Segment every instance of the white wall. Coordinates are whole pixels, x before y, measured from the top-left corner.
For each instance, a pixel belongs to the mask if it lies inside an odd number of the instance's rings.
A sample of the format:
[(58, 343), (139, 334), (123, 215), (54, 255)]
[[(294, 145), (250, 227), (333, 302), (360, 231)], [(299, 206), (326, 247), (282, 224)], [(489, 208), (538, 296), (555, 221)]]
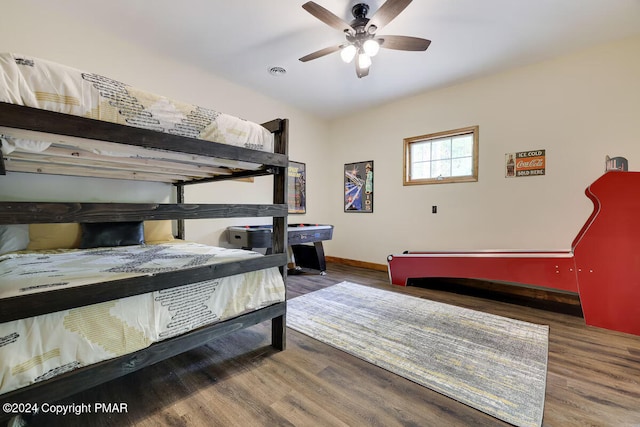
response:
[[(267, 97), (219, 78), (204, 70), (160, 56), (117, 37), (56, 13), (55, 2), (34, 7), (26, 2), (15, 0), (5, 0), (2, 5), (3, 23), (0, 27), (0, 38), (3, 42), (2, 51), (26, 54), (109, 76), (145, 90), (231, 114), (259, 123), (278, 118), (290, 118), (290, 157), (296, 161), (322, 164), (327, 153), (323, 145), (327, 138), (327, 127), (325, 122)], [(126, 181), (93, 179), (74, 179), (56, 176), (39, 176), (13, 173), (0, 178), (0, 200), (95, 201), (134, 201), (165, 202), (170, 199), (171, 186), (152, 183), (131, 183)], [(225, 203), (230, 202), (271, 203), (272, 177), (261, 177), (250, 183), (242, 182), (214, 183), (187, 187), (186, 201), (192, 203)], [(308, 192), (315, 194), (308, 201), (309, 214), (297, 218), (318, 222), (328, 217), (328, 210), (321, 202), (324, 189), (321, 168), (308, 166)], [(221, 235), (229, 224), (245, 224), (244, 218), (230, 221), (190, 221), (187, 225), (187, 238), (211, 244), (219, 244)], [(270, 223), (270, 218), (254, 219), (252, 223)]]
[[(387, 255), (407, 250), (506, 249), (569, 249), (573, 238), (592, 211), (592, 204), (584, 194), (585, 188), (604, 172), (605, 155), (627, 157), (631, 170), (640, 170), (640, 142), (637, 125), (640, 110), (640, 37), (596, 47), (573, 55), (422, 94), (332, 122), (329, 141), (333, 159), (327, 174), (332, 195), (328, 200), (335, 229), (334, 240), (327, 245), (327, 253), (333, 256), (385, 264)], [(480, 125), (479, 182), (404, 187), (402, 183), (403, 138), (464, 127)], [(374, 214), (343, 213), (341, 194), (343, 163), (371, 160), (375, 162)], [(545, 177), (504, 178), (504, 153), (545, 148), (547, 164)], [(431, 214), (432, 205), (438, 205), (438, 214)]]

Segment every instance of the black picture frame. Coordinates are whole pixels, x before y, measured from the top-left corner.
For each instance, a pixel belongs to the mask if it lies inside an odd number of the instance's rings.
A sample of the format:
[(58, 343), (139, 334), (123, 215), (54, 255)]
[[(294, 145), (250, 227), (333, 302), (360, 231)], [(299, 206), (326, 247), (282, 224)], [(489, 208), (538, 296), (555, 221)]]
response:
[(358, 162), (344, 164), (344, 212), (373, 213), (374, 185), (374, 164), (373, 160)]
[(288, 214), (302, 214), (306, 213), (306, 164), (301, 162), (289, 161), (288, 172), (288, 179), (287, 183), (288, 187)]

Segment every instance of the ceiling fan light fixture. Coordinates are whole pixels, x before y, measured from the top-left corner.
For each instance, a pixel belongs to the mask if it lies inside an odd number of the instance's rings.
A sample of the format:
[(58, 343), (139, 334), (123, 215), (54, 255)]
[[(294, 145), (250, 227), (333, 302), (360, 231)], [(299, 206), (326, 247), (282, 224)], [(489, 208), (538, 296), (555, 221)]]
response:
[(304, 9), (316, 18), (329, 26), (341, 31), (346, 39), (346, 43), (331, 46), (311, 53), (300, 58), (299, 61), (306, 62), (340, 51), (342, 60), (348, 64), (355, 59), (356, 76), (360, 78), (368, 76), (373, 57), (378, 54), (380, 48), (407, 51), (425, 51), (430, 44), (430, 40), (415, 37), (396, 35), (378, 35), (376, 32), (394, 20), (413, 0), (385, 0), (371, 18), (367, 17), (369, 6), (364, 3), (357, 3), (351, 9), (354, 19), (349, 23), (313, 1), (308, 1), (301, 6)]
[(370, 57), (373, 57), (377, 55), (379, 51), (380, 47), (380, 45), (376, 40), (372, 39), (367, 39), (363, 44), (363, 49), (366, 54)]
[(370, 56), (365, 53), (359, 53), (358, 56), (357, 60), (357, 64), (358, 68), (362, 70), (367, 69), (371, 66), (372, 62)]
[(354, 58), (357, 52), (356, 48), (353, 44), (349, 44), (343, 48), (342, 49), (340, 53), (342, 60), (346, 63), (350, 63)]

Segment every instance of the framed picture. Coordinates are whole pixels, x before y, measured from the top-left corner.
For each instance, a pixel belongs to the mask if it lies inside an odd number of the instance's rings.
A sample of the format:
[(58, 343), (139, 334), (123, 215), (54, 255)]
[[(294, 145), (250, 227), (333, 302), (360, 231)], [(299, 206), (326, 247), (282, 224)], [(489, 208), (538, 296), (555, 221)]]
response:
[(344, 212), (363, 212), (368, 213), (373, 212), (373, 196), (374, 192), (373, 169), (374, 161), (367, 161), (345, 164), (344, 167)]
[(288, 187), (288, 214), (302, 214), (306, 213), (306, 167), (305, 163), (290, 161), (288, 168), (288, 179), (287, 183)]

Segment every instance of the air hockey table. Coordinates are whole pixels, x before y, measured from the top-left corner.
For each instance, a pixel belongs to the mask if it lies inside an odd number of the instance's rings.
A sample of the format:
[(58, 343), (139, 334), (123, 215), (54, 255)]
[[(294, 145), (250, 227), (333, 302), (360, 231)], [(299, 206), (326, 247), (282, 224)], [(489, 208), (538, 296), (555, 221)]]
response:
[[(323, 245), (323, 241), (332, 239), (333, 225), (301, 223), (303, 224), (288, 224), (288, 244), (292, 253), (291, 259), (294, 266), (294, 271), (299, 271), (303, 267), (319, 270), (321, 275), (326, 275), (326, 263)], [(227, 241), (234, 246), (250, 250), (257, 248), (266, 248), (268, 254), (271, 249), (272, 243), (272, 225), (248, 225), (246, 226), (232, 226), (227, 228)]]

